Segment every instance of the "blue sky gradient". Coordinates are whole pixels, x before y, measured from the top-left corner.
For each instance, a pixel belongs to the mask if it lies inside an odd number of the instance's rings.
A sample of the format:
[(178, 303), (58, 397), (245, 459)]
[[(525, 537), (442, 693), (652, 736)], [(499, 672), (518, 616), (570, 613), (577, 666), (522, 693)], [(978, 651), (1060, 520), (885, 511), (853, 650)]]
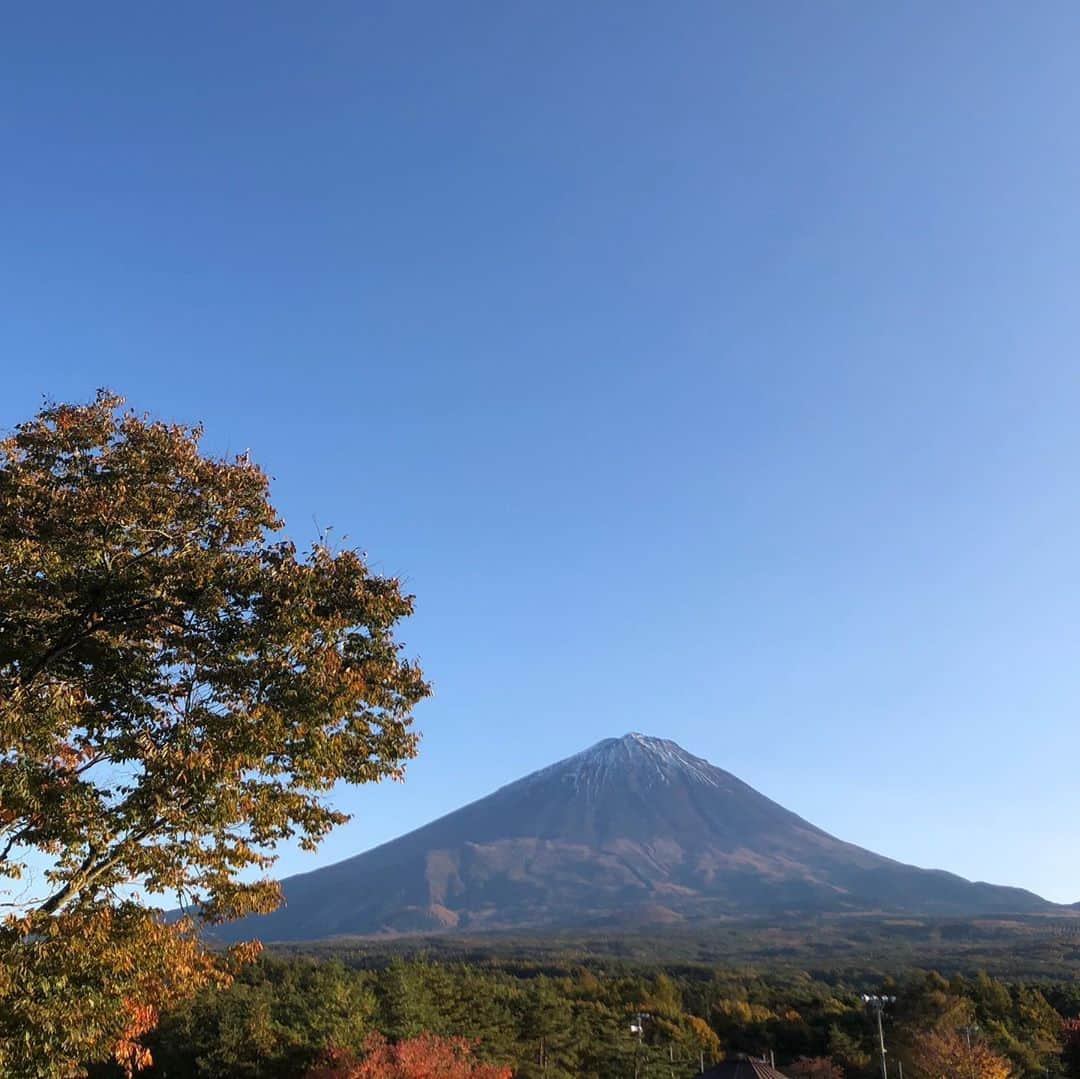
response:
[(0, 45), (1, 427), (32, 414), (44, 396), (81, 400), (108, 384), (141, 409), (206, 425), (210, 450), (250, 450), (274, 477), (274, 496), (299, 542), (329, 525), (418, 594), (418, 614), (403, 634), (438, 689), (417, 714), (424, 745), (406, 783), (339, 794), (357, 816), (314, 856), (286, 851), (281, 870), (294, 872), (356, 853), (602, 738), (635, 729), (675, 739), (834, 833), (897, 858), (1077, 901), (1080, 609), (1080, 301), (1080, 9), (1071, 3), (593, 3), (64, 4), (8, 11)]

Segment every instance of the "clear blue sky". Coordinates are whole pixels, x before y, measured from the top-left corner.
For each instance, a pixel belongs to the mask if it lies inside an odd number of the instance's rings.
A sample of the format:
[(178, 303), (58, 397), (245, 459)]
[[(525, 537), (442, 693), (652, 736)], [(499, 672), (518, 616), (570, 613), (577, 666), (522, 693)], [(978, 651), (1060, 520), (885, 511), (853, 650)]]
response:
[(424, 747), (405, 784), (340, 794), (358, 816), (312, 857), (288, 852), (282, 870), (309, 868), (366, 848), (599, 739), (636, 729), (673, 738), (837, 834), (898, 858), (1079, 900), (1080, 740), (1080, 9), (1073, 3), (597, 3), (136, 3), (23, 5), (7, 10), (0, 48), (1, 426), (34, 412), (42, 396), (84, 400), (101, 384), (168, 418), (204, 421), (212, 450), (251, 450), (273, 475), (275, 498), (301, 542), (330, 523), (416, 591), (419, 613), (403, 634), (438, 688), (418, 714)]

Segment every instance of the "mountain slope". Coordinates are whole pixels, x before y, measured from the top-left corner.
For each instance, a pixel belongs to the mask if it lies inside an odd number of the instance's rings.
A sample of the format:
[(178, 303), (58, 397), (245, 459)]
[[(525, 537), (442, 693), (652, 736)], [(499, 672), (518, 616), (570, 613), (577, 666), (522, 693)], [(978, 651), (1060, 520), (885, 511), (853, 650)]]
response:
[(583, 752), (530, 775), (413, 832), (353, 858), (282, 882), (287, 905), (275, 913), (227, 926), (229, 938), (255, 933), (268, 940), (314, 939), (343, 934), (508, 928), (531, 926), (679, 922), (736, 914), (790, 911), (886, 910), (952, 914), (1040, 911), (1053, 907), (1028, 891), (970, 882), (948, 873), (907, 866), (834, 838), (756, 791), (732, 775), (666, 740), (632, 734), (604, 741)]

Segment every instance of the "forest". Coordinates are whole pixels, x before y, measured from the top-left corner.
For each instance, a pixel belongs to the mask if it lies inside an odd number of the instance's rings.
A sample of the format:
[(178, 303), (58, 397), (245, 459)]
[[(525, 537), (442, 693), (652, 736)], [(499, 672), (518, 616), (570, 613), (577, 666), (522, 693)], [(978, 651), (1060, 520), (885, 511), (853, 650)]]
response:
[[(408, 1046), (430, 1035), (467, 1040), (477, 1064), (462, 1074), (546, 1079), (691, 1076), (725, 1055), (771, 1056), (786, 1075), (811, 1079), (869, 1079), (880, 1074), (875, 1018), (862, 999), (868, 992), (896, 999), (883, 1013), (890, 1073), (929, 1079), (964, 1073), (972, 1079), (1080, 1076), (1076, 1017), (1080, 1011), (1080, 985), (1043, 980), (1004, 980), (985, 973), (948, 975), (917, 969), (867, 982), (846, 972), (761, 971), (694, 964), (666, 965), (607, 959), (536, 962), (492, 955), (485, 960), (455, 961), (423, 954), (386, 956), (344, 951), (339, 956), (265, 955), (224, 990), (207, 990), (164, 1015), (147, 1041), (155, 1062), (146, 1075), (171, 1079), (270, 1079), (289, 1076), (426, 1075), (429, 1071), (335, 1069), (333, 1061), (362, 1059), (371, 1051), (373, 1034)], [(107, 1065), (90, 1073), (97, 1079), (121, 1075)]]

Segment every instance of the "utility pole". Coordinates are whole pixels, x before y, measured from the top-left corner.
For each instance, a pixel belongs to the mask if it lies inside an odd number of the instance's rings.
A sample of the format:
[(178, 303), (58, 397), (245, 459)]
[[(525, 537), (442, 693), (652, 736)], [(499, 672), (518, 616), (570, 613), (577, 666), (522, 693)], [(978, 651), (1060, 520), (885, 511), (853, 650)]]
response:
[(968, 1069), (969, 1076), (974, 1075), (974, 1062), (971, 1057), (972, 1041), (972, 1035), (978, 1033), (979, 1029), (978, 1025), (974, 1024), (969, 1024), (959, 1028), (959, 1031), (965, 1035), (968, 1054)]
[(645, 1021), (651, 1017), (650, 1013), (638, 1012), (633, 1017), (630, 1024), (630, 1032), (637, 1035), (638, 1042), (635, 1051), (634, 1074), (634, 1079), (640, 1079), (641, 1067), (641, 1053), (643, 1046), (644, 1027)]
[(888, 1073), (886, 1059), (886, 1050), (883, 1029), (883, 1012), (886, 1005), (893, 1004), (896, 1000), (895, 996), (887, 996), (872, 994), (863, 994), (862, 999), (864, 1003), (876, 1013), (878, 1033), (882, 1079), (888, 1079)]

